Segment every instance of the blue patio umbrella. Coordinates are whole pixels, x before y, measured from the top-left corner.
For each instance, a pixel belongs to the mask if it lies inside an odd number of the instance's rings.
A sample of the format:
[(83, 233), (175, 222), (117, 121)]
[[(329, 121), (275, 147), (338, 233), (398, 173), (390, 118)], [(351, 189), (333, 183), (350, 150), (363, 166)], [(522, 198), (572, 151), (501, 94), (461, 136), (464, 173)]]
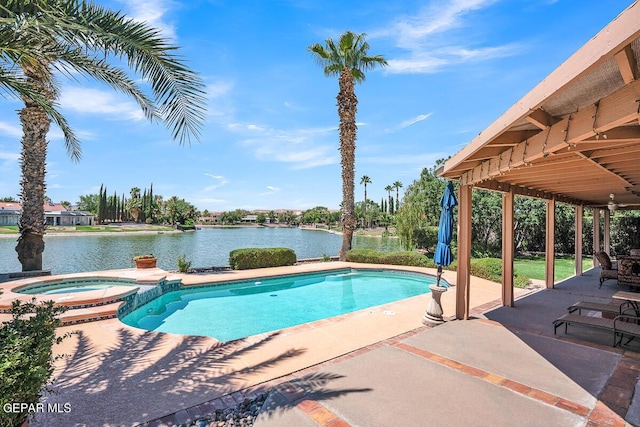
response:
[(452, 183), (448, 182), (440, 202), (442, 209), (440, 217), (438, 233), (438, 241), (435, 252), (434, 259), (434, 263), (438, 266), (437, 285), (440, 286), (440, 281), (442, 273), (442, 267), (450, 265), (453, 260), (453, 255), (450, 247), (453, 231), (453, 209), (457, 204)]

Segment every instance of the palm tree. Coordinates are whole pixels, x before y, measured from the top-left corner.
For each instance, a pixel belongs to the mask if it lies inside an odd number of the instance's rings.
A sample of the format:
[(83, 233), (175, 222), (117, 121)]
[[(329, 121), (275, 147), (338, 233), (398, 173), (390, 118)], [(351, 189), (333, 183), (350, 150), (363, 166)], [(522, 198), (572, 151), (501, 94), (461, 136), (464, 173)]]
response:
[(343, 240), (341, 249), (339, 253), (339, 259), (345, 262), (347, 252), (351, 249), (352, 239), (355, 226), (354, 189), (355, 143), (357, 137), (356, 113), (357, 109), (357, 98), (355, 94), (354, 84), (365, 81), (364, 71), (372, 70), (377, 66), (387, 66), (387, 61), (380, 55), (368, 56), (369, 44), (365, 41), (366, 33), (356, 34), (350, 31), (345, 31), (340, 37), (337, 44), (330, 38), (325, 39), (325, 46), (318, 44), (310, 45), (308, 49), (323, 68), (325, 76), (338, 76), (339, 90), (337, 98), (338, 109), (342, 176)]
[[(391, 192), (392, 191), (394, 187), (391, 185), (387, 185), (384, 190), (388, 192), (388, 200), (391, 204), (392, 203), (392, 199)], [(394, 206), (389, 207), (388, 205), (387, 211), (389, 214), (393, 207)]]
[[(193, 71), (189, 70), (175, 53), (176, 49), (154, 29), (147, 24), (128, 19), (122, 14), (82, 0), (5, 0), (0, 7), (0, 88), (23, 99), (25, 106), (19, 113), (23, 131), (21, 159), (22, 174), (21, 187), (22, 212), (19, 225), (20, 235), (16, 249), (23, 271), (42, 269), (43, 236), (45, 232), (43, 204), (47, 143), (46, 136), (52, 121), (59, 125), (63, 132), (68, 153), (73, 160), (80, 160), (80, 144), (71, 129), (55, 107), (59, 95), (56, 75), (81, 75), (94, 78), (135, 99), (149, 120), (162, 120), (172, 131), (173, 137), (183, 143), (199, 137), (205, 110), (204, 84)], [(109, 59), (127, 63), (136, 76), (135, 80), (128, 76), (124, 69), (110, 63)], [(151, 85), (152, 98), (144, 93), (139, 85), (139, 81), (147, 82)]]
[(371, 179), (366, 175), (365, 175), (361, 177), (360, 184), (364, 184), (364, 214), (363, 212), (364, 219), (364, 223), (366, 229), (367, 219), (366, 211), (367, 201), (367, 184), (368, 184), (372, 183)]
[(392, 184), (396, 191), (396, 207), (395, 211), (397, 212), (399, 209), (399, 188), (402, 188), (403, 186), (402, 182), (398, 181), (396, 181)]

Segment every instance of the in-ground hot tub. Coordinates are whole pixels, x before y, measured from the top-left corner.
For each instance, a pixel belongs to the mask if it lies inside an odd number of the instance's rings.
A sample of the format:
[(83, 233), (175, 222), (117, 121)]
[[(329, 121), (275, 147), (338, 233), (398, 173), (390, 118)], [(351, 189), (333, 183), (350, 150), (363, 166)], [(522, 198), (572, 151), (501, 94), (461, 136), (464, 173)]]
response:
[(59, 294), (83, 292), (97, 290), (107, 289), (114, 286), (140, 286), (134, 280), (120, 279), (108, 279), (90, 278), (84, 279), (67, 278), (53, 282), (47, 281), (32, 283), (12, 290), (17, 293), (35, 295), (55, 295)]

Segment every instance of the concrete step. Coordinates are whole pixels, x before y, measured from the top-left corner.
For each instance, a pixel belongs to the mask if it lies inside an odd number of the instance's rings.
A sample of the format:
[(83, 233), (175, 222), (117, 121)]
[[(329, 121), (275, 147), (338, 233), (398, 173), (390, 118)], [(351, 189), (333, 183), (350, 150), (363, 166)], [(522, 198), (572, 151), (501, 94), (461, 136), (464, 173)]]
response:
[(123, 302), (120, 301), (110, 303), (92, 307), (78, 308), (70, 308), (60, 317), (63, 325), (67, 325), (100, 320), (116, 317), (118, 309)]

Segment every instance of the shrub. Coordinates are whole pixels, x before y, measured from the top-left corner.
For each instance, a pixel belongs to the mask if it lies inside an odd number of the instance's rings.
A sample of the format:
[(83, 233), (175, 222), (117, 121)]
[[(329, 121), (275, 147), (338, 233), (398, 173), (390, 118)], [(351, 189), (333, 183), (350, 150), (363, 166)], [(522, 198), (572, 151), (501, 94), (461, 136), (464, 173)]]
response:
[[(502, 282), (502, 260), (498, 258), (475, 258), (471, 260), (471, 275), (500, 283)], [(514, 276), (514, 286), (518, 288), (524, 288), (530, 284), (530, 278), (516, 273)]]
[(297, 260), (296, 254), (292, 249), (286, 248), (248, 248), (244, 249), (236, 249), (230, 252), (229, 259), (229, 263), (232, 269), (240, 270), (249, 269), (269, 267), (293, 265)]
[[(352, 249), (347, 254), (346, 260), (352, 262), (382, 264), (413, 266), (433, 268), (437, 267), (433, 261), (433, 258), (414, 252), (390, 252), (392, 253), (379, 252), (368, 249)], [(477, 277), (500, 283), (502, 280), (502, 260), (497, 258), (472, 258), (470, 264), (470, 274)], [(514, 286), (520, 288), (524, 288), (530, 284), (530, 279), (524, 275), (515, 274), (514, 279)], [(457, 261), (454, 261), (451, 265), (444, 267), (445, 270), (457, 271)]]
[[(52, 347), (54, 343), (59, 344), (64, 337), (56, 337), (56, 329), (60, 324), (59, 316), (65, 309), (61, 307), (54, 307), (52, 301), (36, 304), (34, 298), (32, 302), (22, 303), (14, 300), (10, 311), (13, 318), (0, 325), (0, 397), (0, 408), (4, 408), (6, 404), (23, 403), (35, 405), (39, 402), (42, 393), (52, 381), (53, 365), (57, 358), (52, 356)], [(26, 418), (29, 412), (14, 413), (0, 410), (0, 426), (19, 426)]]
[(187, 273), (191, 266), (191, 261), (187, 261), (185, 255), (180, 255), (182, 256), (178, 256), (177, 261), (178, 267), (178, 271), (182, 273)]
[(347, 254), (346, 261), (364, 263), (387, 264), (426, 267), (434, 267), (433, 260), (423, 255), (416, 252), (407, 251), (393, 252), (379, 252), (368, 249), (352, 249)]

